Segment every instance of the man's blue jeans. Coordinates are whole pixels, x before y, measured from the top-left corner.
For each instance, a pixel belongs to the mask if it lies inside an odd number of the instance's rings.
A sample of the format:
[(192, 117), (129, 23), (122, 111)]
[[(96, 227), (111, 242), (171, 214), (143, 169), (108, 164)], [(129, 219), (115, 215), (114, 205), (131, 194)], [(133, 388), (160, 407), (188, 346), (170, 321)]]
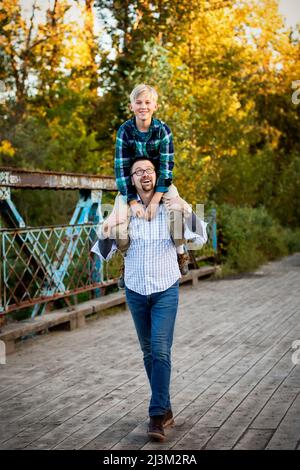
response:
[(178, 307), (179, 287), (179, 281), (176, 281), (171, 287), (164, 291), (151, 294), (152, 295), (141, 295), (131, 290), (126, 287), (126, 298), (133, 318), (141, 348), (143, 352), (144, 364), (151, 388), (152, 394), (150, 402), (149, 411), (149, 416), (163, 415), (167, 410), (171, 409), (169, 390), (171, 373), (171, 350), (176, 316)]

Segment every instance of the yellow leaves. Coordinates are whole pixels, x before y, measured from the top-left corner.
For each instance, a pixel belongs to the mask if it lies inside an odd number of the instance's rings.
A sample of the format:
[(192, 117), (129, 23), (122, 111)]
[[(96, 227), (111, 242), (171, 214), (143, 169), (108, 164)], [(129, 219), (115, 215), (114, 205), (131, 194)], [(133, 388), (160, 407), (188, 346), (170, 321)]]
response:
[(68, 39), (65, 44), (64, 56), (65, 60), (65, 67), (68, 69), (73, 67), (77, 68), (78, 67), (83, 67), (89, 64), (91, 60), (90, 48), (84, 39), (81, 35), (77, 34), (78, 35)]
[(49, 128), (51, 136), (52, 139), (55, 140), (59, 138), (62, 127), (60, 122), (60, 118), (58, 117), (56, 117), (50, 121), (49, 124)]
[(16, 151), (12, 145), (10, 141), (6, 140), (2, 140), (0, 143), (0, 154), (4, 155), (2, 156), (10, 157), (12, 158), (15, 154)]
[(238, 99), (236, 92), (232, 97), (232, 101), (229, 106), (228, 109), (228, 116), (233, 116), (236, 114), (237, 110), (241, 108), (241, 104)]
[(262, 132), (265, 136), (266, 137), (268, 142), (269, 148), (271, 148), (274, 152), (278, 147), (279, 140), (282, 134), (282, 132), (278, 129), (269, 125), (266, 121), (263, 127)]
[(227, 154), (231, 156), (235, 156), (238, 155), (238, 151), (236, 147), (235, 149), (234, 147), (232, 148), (228, 150), (227, 149)]
[(0, 17), (1, 21), (6, 15), (9, 16), (18, 14), (20, 11), (20, 4), (19, 0), (1, 0), (0, 4), (2, 13), (1, 12)]

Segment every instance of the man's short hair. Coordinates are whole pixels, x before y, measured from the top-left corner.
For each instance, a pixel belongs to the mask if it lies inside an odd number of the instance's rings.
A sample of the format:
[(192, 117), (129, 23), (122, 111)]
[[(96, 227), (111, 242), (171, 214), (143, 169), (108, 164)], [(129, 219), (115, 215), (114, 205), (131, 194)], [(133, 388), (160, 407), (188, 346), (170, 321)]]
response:
[(135, 158), (132, 163), (130, 168), (130, 172), (131, 172), (134, 165), (136, 163), (140, 161), (148, 161), (154, 166), (155, 170), (156, 171), (157, 171), (157, 167), (154, 162), (153, 162), (149, 159), (145, 157), (138, 157), (140, 158)]
[(130, 95), (130, 101), (132, 105), (136, 100), (142, 93), (143, 93), (147, 92), (156, 103), (158, 99), (158, 95), (155, 89), (152, 87), (148, 85), (144, 84), (139, 84), (133, 89)]

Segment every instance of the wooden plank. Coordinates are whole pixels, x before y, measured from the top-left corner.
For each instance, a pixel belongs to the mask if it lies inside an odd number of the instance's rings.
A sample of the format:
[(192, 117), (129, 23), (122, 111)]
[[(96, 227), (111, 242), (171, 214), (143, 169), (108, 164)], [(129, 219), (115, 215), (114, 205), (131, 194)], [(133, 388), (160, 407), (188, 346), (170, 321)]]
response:
[[(259, 355), (253, 355), (251, 361), (242, 360), (238, 363), (219, 377), (216, 375), (217, 380), (203, 390), (199, 389), (199, 395), (194, 398), (191, 402), (196, 410), (191, 418), (189, 406), (177, 417), (176, 422), (178, 424), (178, 419), (183, 420), (179, 432), (177, 426), (172, 432), (170, 443), (163, 444), (163, 448), (167, 449), (179, 446), (179, 447), (188, 449), (191, 444), (191, 436), (199, 436), (196, 440), (193, 438), (193, 448), (202, 449), (207, 442), (206, 438), (202, 441), (198, 432), (198, 427), (201, 431), (204, 427), (212, 428), (217, 431), (221, 426), (222, 419), (226, 422), (227, 409), (225, 409), (223, 419), (221, 416), (222, 410), (222, 406), (227, 406), (226, 397), (227, 393), (232, 393), (231, 391), (237, 384), (251, 373), (251, 362), (252, 366), (256, 364)], [(212, 411), (215, 416), (215, 421), (209, 421)], [(237, 401), (239, 398), (239, 391), (235, 396)], [(216, 421), (216, 416), (219, 416), (219, 421)], [(147, 445), (147, 449), (151, 448)], [(215, 413), (217, 410), (217, 415)]]
[(84, 327), (85, 323), (85, 317), (92, 314), (117, 306), (125, 304), (125, 295), (122, 291), (103, 298), (93, 300), (77, 305), (72, 308), (69, 307), (60, 311), (52, 312), (37, 318), (11, 323), (3, 327), (0, 335), (0, 339), (6, 343), (7, 354), (15, 353), (15, 340), (32, 334), (50, 330), (58, 325), (68, 324), (70, 332), (71, 331), (76, 328)]
[[(52, 373), (53, 374), (57, 375), (60, 369), (55, 368), (54, 370), (49, 371), (49, 372), (48, 376), (46, 373), (44, 381), (49, 376), (50, 378)], [(99, 341), (102, 341), (100, 340), (106, 338), (110, 339), (107, 336), (108, 332), (104, 330), (104, 335), (100, 333)], [(7, 389), (7, 395), (11, 397), (16, 392), (10, 388), (11, 389)], [(31, 386), (33, 382), (32, 377), (28, 377), (28, 380), (30, 384), (30, 388), (32, 388), (32, 386)], [(24, 387), (26, 382), (26, 378), (20, 385), (22, 386), (22, 390), (24, 391)], [(15, 372), (12, 379), (15, 382), (17, 375)], [(1, 397), (1, 392), (0, 394), (0, 402), (2, 397), (2, 400), (3, 398), (3, 394)], [(37, 368), (40, 375), (41, 369)], [(39, 353), (39, 357), (41, 357), (41, 350)], [(19, 387), (14, 387), (15, 391)], [(191, 356), (189, 359), (189, 364), (191, 360)], [(102, 332), (103, 327), (102, 325), (101, 332)], [(52, 362), (58, 362), (56, 360)], [(181, 353), (181, 358), (182, 356), (182, 351)], [(25, 377), (27, 378), (27, 374)], [(199, 338), (200, 340), (200, 335)], [(8, 381), (8, 376), (7, 379)]]
[[(183, 413), (179, 413), (179, 420), (183, 420), (183, 425), (182, 422), (178, 433), (178, 426), (176, 425), (175, 429), (170, 431), (174, 440), (176, 435), (176, 445), (182, 445), (178, 439), (186, 434), (193, 424), (197, 422), (209, 409), (224, 393), (225, 389), (230, 389), (232, 385), (237, 382), (239, 375), (242, 377), (251, 367), (251, 363), (247, 363), (247, 361), (243, 361), (243, 367), (239, 366), (235, 367), (237, 372), (233, 372), (233, 366), (228, 373), (224, 364), (217, 364), (224, 373), (225, 378), (214, 383), (214, 379), (210, 381), (213, 383), (209, 387), (205, 380), (205, 375), (201, 375), (201, 382), (194, 388), (195, 394), (192, 396), (186, 396), (186, 390), (184, 387), (182, 396), (179, 401), (182, 403), (197, 403), (197, 396), (199, 403), (197, 407), (197, 412), (193, 411), (192, 415), (190, 415), (190, 406), (187, 406)], [(129, 436), (117, 445), (117, 449), (130, 449), (130, 441), (134, 440), (136, 446), (137, 439)], [(158, 445), (163, 449), (168, 449), (172, 447), (169, 442)], [(212, 371), (212, 376), (214, 376), (215, 380), (218, 379), (218, 374), (214, 367)], [(154, 449), (153, 444), (146, 444), (142, 449)], [(253, 359), (253, 362), (262, 356), (261, 350)], [(190, 443), (190, 437), (188, 436), (187, 442), (185, 444), (189, 449)], [(133, 431), (132, 436), (134, 436), (140, 431), (138, 429)], [(232, 362), (229, 357), (228, 365), (232, 367)], [(180, 396), (175, 394), (175, 400), (178, 404), (178, 397)], [(184, 416), (186, 410), (188, 419)], [(178, 416), (175, 421), (178, 425)]]
[[(253, 420), (257, 415), (281, 382), (281, 378), (273, 376), (273, 378), (268, 372), (265, 377), (252, 389), (250, 394), (245, 395), (240, 387), (227, 393), (219, 406), (228, 406), (230, 411), (235, 405), (235, 410), (229, 416), (209, 442), (206, 447), (208, 449), (230, 449), (234, 447), (238, 440), (251, 424)], [(289, 358), (286, 353), (276, 366), (282, 370), (288, 368)], [(211, 415), (208, 413), (202, 421), (202, 426), (206, 424), (209, 420)], [(254, 375), (251, 382), (255, 381)], [(240, 405), (236, 406), (239, 401)]]
[(235, 450), (264, 450), (271, 437), (274, 432), (274, 429), (261, 429), (249, 428), (234, 447)]
[(283, 419), (274, 433), (271, 439), (266, 448), (266, 449), (279, 450), (295, 450), (299, 444), (300, 438), (300, 422), (299, 418), (300, 414), (300, 392), (294, 401)]
[[(291, 362), (291, 342), (300, 337), (298, 305), (300, 298), (300, 254), (263, 266), (257, 274), (216, 281), (203, 281), (198, 287), (182, 286), (180, 290), (180, 306), (175, 333), (171, 395), (177, 425), (167, 430), (167, 441), (162, 444), (150, 442), (147, 436), (149, 389), (142, 362), (142, 358), (130, 313), (125, 312), (88, 321), (82, 329), (76, 329), (67, 335), (61, 332), (28, 340), (12, 355), (8, 356), (7, 366), (1, 368), (0, 399), (0, 422), (1, 448), (33, 449), (72, 448), (99, 449), (141, 449), (261, 448), (271, 445), (277, 446), (284, 433), (287, 437), (282, 446), (297, 446), (299, 441), (298, 425), (293, 419), (299, 412), (297, 403), (300, 386), (300, 371)], [(90, 315), (95, 311), (92, 303)]]
[(191, 270), (185, 275), (181, 277), (179, 281), (180, 285), (190, 281), (192, 281), (193, 286), (197, 286), (199, 278), (205, 277), (214, 274), (216, 271), (216, 267), (212, 266), (203, 266), (203, 267), (196, 269)]
[[(71, 331), (76, 328), (80, 328), (85, 326), (85, 316), (117, 306), (122, 305), (126, 303), (125, 292), (117, 292), (101, 298), (88, 301), (70, 308), (69, 307), (58, 312), (54, 312), (32, 319), (11, 323), (1, 328), (0, 339), (6, 343), (6, 354), (14, 353), (16, 349), (14, 341), (22, 337), (48, 330), (58, 325), (68, 323)], [(180, 279), (180, 284), (190, 281), (196, 286), (199, 278), (215, 273), (215, 267), (203, 267), (195, 270), (192, 270), (185, 276)]]
[(257, 430), (260, 429), (262, 430), (267, 429), (275, 429), (277, 428), (289, 409), (300, 391), (300, 388), (292, 387), (287, 387), (284, 380), (282, 384), (275, 392), (266, 405), (258, 415), (250, 426)]
[[(246, 356), (246, 359), (241, 357), (240, 365), (238, 363), (230, 369), (224, 373), (224, 378), (218, 378), (216, 374), (217, 381), (207, 388), (206, 388), (204, 392), (197, 395), (197, 387), (195, 387), (196, 392), (194, 397), (189, 397), (193, 404), (198, 404), (198, 410), (201, 410), (200, 415), (196, 421), (198, 426), (202, 428), (205, 425), (210, 426), (215, 425), (216, 429), (221, 426), (222, 420), (226, 421), (228, 403), (223, 402), (219, 408), (218, 405), (218, 401), (226, 396), (226, 392), (231, 390), (232, 386), (236, 384), (238, 385), (240, 381), (245, 379), (253, 367), (257, 362), (258, 358), (262, 359), (262, 355), (260, 351), (259, 353)], [(190, 439), (188, 433), (191, 428), (191, 422), (188, 421), (186, 425), (186, 429), (182, 428), (179, 436), (176, 429), (176, 438), (183, 438), (187, 449), (190, 444)], [(201, 416), (208, 417), (209, 408), (214, 412), (217, 411), (220, 417), (219, 422), (213, 422), (209, 419), (204, 422), (205, 417), (200, 421)], [(269, 352), (269, 356), (274, 354), (274, 350), (278, 351), (278, 346), (273, 346)], [(206, 444), (206, 442), (198, 442), (199, 449)], [(170, 448), (169, 444), (164, 444), (164, 448)], [(238, 390), (237, 394), (238, 398), (242, 390)], [(182, 446), (181, 442), (177, 440), (176, 445), (179, 444)], [(260, 366), (258, 361), (259, 368), (262, 370), (265, 368)], [(223, 418), (220, 414), (224, 409)], [(273, 357), (269, 363), (272, 366)], [(251, 385), (251, 375), (249, 382)], [(256, 374), (258, 371), (257, 366), (256, 368)], [(201, 388), (198, 389), (201, 393)]]

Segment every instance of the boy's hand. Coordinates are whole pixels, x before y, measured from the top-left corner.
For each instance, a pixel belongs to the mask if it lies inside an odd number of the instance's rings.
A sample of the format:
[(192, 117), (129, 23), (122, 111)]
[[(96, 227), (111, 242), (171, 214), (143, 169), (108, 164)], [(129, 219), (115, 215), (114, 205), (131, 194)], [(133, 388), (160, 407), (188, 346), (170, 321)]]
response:
[(150, 221), (150, 220), (154, 219), (155, 216), (158, 208), (159, 204), (152, 201), (151, 201), (147, 207), (145, 214), (145, 216), (146, 220)]
[(105, 238), (111, 236), (112, 230), (117, 225), (125, 223), (127, 221), (127, 217), (125, 218), (118, 215), (118, 213), (112, 212), (106, 219), (103, 223), (101, 233)]
[(132, 201), (130, 204), (130, 208), (133, 216), (135, 216), (139, 218), (145, 218), (145, 210), (142, 204), (137, 201)]
[(187, 217), (191, 215), (192, 211), (192, 209), (179, 195), (175, 197), (165, 201), (165, 204), (169, 211), (179, 211), (183, 213), (184, 217)]
[(163, 195), (163, 193), (159, 192), (155, 192), (146, 210), (146, 217), (145, 215), (146, 220), (150, 221), (151, 220), (155, 217), (159, 204), (160, 201)]

